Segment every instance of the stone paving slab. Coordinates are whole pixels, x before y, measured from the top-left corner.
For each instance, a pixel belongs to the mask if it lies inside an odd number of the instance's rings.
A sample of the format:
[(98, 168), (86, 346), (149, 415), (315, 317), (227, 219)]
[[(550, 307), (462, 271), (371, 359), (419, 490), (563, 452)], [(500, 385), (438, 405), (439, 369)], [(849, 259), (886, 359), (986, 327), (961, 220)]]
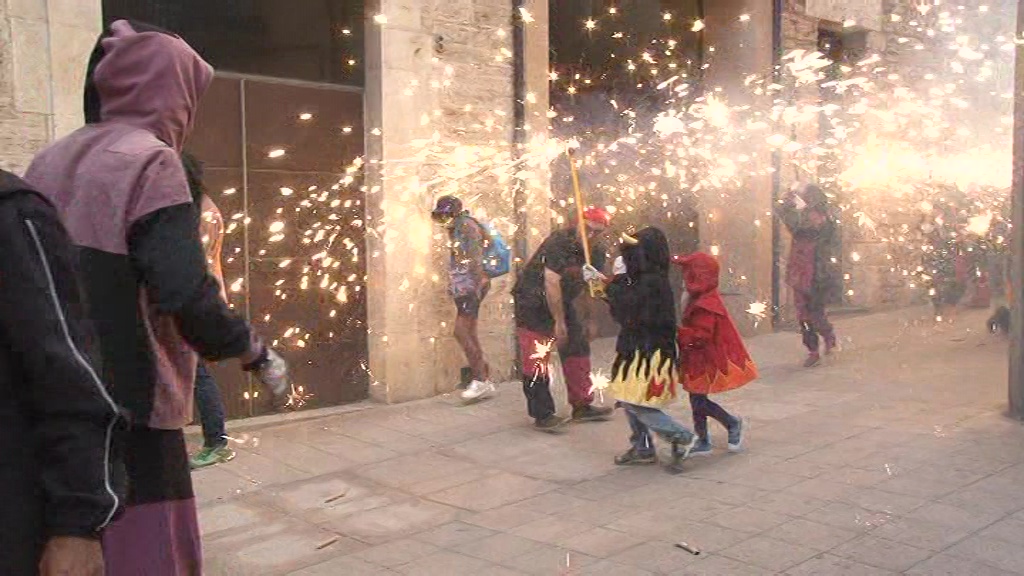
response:
[[(238, 459), (194, 474), (209, 575), (310, 576), (343, 575), (696, 575), (763, 574), (812, 575), (969, 574), (973, 576), (1024, 574), (1024, 428), (1005, 417), (1006, 343), (983, 332), (984, 313), (965, 313), (956, 327), (936, 330), (921, 309), (838, 321), (845, 351), (814, 370), (802, 370), (798, 335), (776, 333), (747, 342), (762, 372), (761, 381), (717, 399), (752, 422), (748, 450), (740, 454), (718, 453), (686, 463), (684, 474), (670, 475), (655, 467), (620, 468), (611, 459), (628, 445), (628, 427), (620, 413), (606, 423), (573, 425), (559, 436), (532, 431), (518, 384), (506, 384), (491, 401), (463, 407), (454, 396), (254, 428), (238, 434)], [(595, 342), (595, 367), (609, 364), (612, 342)], [(702, 549), (698, 557), (673, 545), (683, 540)], [(712, 436), (720, 447), (725, 434), (712, 423)], [(670, 409), (688, 423), (687, 405)]]

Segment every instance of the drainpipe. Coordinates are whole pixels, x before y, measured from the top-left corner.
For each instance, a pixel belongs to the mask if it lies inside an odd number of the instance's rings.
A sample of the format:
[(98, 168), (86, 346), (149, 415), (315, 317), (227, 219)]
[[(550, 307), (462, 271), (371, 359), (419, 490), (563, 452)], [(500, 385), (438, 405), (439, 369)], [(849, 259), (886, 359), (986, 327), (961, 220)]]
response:
[[(527, 0), (511, 0), (512, 8), (511, 22), (512, 30), (513, 131), (512, 136), (512, 154), (513, 166), (518, 166), (525, 150), (526, 138), (526, 107), (525, 24), (520, 16)], [(517, 278), (521, 268), (528, 259), (528, 242), (527, 185), (522, 177), (514, 174), (512, 183), (513, 204), (515, 229), (512, 248), (513, 256), (513, 273)], [(517, 339), (513, 330), (511, 343), (514, 361), (513, 374), (520, 374), (522, 361), (519, 357), (519, 348)], [(516, 169), (515, 174), (520, 174), (522, 170)]]
[[(772, 151), (772, 189), (771, 193), (772, 211), (771, 241), (772, 247), (771, 294), (772, 324), (773, 330), (779, 330), (781, 321), (781, 235), (781, 224), (778, 209), (781, 196), (781, 177), (782, 159), (780, 150), (776, 149)], [(784, 9), (784, 0), (773, 0), (772, 37), (772, 44), (773, 82), (777, 84), (781, 81), (782, 42), (782, 17)]]

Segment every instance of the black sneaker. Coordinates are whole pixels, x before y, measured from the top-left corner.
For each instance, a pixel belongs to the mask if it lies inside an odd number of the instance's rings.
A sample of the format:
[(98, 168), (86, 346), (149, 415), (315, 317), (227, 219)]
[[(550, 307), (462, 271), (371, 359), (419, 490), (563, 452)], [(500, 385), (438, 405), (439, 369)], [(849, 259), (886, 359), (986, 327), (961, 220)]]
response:
[(587, 404), (587, 406), (577, 407), (573, 409), (572, 417), (573, 421), (582, 422), (605, 421), (609, 419), (614, 409), (607, 407), (595, 407)]
[(566, 419), (554, 414), (542, 419), (537, 419), (535, 422), (535, 428), (540, 431), (552, 433), (559, 431), (567, 422)]
[(634, 448), (630, 448), (627, 452), (615, 457), (615, 464), (620, 465), (648, 465), (657, 463), (657, 458), (654, 453), (648, 454), (643, 454), (639, 452)]

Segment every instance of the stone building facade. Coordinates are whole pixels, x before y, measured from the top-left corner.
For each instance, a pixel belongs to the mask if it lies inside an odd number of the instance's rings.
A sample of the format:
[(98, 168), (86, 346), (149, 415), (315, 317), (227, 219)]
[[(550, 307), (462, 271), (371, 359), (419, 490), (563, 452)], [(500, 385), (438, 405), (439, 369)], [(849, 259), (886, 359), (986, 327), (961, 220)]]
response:
[(0, 4), (0, 167), (21, 173), (37, 150), (53, 139), (69, 132), (81, 125), (81, 88), (84, 82), (85, 64), (100, 29), (101, 7), (98, 0), (2, 0)]
[[(397, 403), (452, 391), (464, 362), (451, 334), (454, 311), (445, 293), (445, 236), (428, 218), (432, 202), (440, 193), (459, 193), (476, 215), (486, 218), (529, 253), (550, 230), (550, 186), (544, 158), (520, 158), (520, 151), (542, 149), (548, 134), (548, 0), (527, 0), (517, 15), (510, 0), (377, 0), (367, 3), (365, 68), (367, 320), (369, 334), (366, 361), (372, 399)], [(0, 166), (20, 172), (39, 147), (80, 125), (80, 94), (87, 57), (102, 23), (101, 0), (0, 0)], [(772, 330), (772, 324), (744, 312), (752, 302), (770, 302), (772, 295), (772, 177), (763, 175), (746, 183), (744, 202), (708, 200), (699, 226), (702, 248), (719, 253), (728, 281), (724, 288), (729, 306), (747, 334)], [(715, 61), (706, 78), (708, 88), (738, 85), (749, 74), (770, 75), (772, 68), (773, 3), (764, 0), (714, 0), (705, 3), (706, 44), (715, 48)], [(817, 49), (822, 29), (834, 29), (851, 19), (871, 47), (885, 48), (881, 0), (785, 0), (782, 18), (782, 50)], [(511, 376), (514, 358), (510, 276), (496, 281), (482, 313), (480, 336), (497, 377)], [(851, 273), (852, 303), (872, 307), (884, 302), (884, 261), (877, 261), (867, 243), (857, 249), (865, 258)], [(526, 18), (521, 94), (516, 94), (512, 21)], [(817, 122), (791, 127), (795, 138), (817, 136)], [(794, 179), (793, 172), (782, 170), (780, 185), (784, 191)], [(751, 95), (749, 105), (769, 108), (772, 102)], [(814, 103), (821, 95), (810, 90), (796, 97)], [(523, 103), (521, 132), (517, 132), (517, 98)], [(771, 156), (767, 149), (756, 160), (770, 166)], [(745, 13), (750, 25), (734, 25)], [(784, 255), (789, 238), (780, 238)]]
[[(514, 76), (512, 55), (512, 3), (506, 0), (380, 0), (376, 13), (386, 15), (386, 23), (371, 24), (367, 47), (367, 112), (369, 173), (368, 218), (370, 362), (371, 397), (392, 403), (451, 391), (458, 381), (464, 358), (451, 336), (454, 309), (446, 293), (444, 232), (434, 226), (428, 216), (434, 200), (443, 193), (461, 196), (472, 213), (491, 222), (512, 242), (516, 220), (512, 173), (523, 172), (525, 233), (527, 253), (537, 246), (548, 230), (548, 193), (543, 167), (535, 161), (515, 170)], [(532, 0), (525, 4), (526, 30), (524, 65), (525, 138), (532, 148), (542, 145), (547, 133), (547, 0)], [(496, 279), (481, 311), (480, 338), (496, 378), (512, 376), (514, 332), (510, 291), (513, 275)]]

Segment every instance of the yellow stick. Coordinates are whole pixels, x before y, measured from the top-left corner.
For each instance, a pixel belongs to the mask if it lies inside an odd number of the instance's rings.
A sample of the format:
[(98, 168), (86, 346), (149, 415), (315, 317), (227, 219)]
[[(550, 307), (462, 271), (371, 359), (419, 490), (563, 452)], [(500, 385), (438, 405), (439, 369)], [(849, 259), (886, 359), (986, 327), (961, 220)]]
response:
[[(576, 163), (571, 148), (567, 148), (566, 152), (570, 165), (574, 194), (578, 220), (578, 231), (583, 249), (584, 253), (585, 262), (588, 266), (592, 266), (589, 242), (584, 214), (585, 210), (583, 200)], [(594, 282), (588, 282), (588, 285), (591, 297), (595, 297), (599, 295), (601, 290), (595, 287)]]

